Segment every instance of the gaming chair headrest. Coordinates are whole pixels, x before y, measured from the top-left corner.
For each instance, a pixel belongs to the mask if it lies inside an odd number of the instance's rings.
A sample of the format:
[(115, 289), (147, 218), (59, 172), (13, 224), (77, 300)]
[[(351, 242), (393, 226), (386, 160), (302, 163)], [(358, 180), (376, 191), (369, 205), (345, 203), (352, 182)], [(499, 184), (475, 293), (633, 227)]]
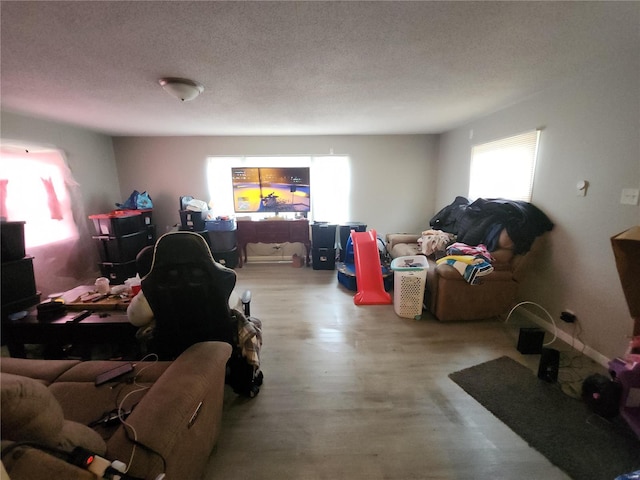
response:
[(208, 245), (203, 237), (196, 233), (188, 231), (177, 231), (167, 233), (160, 237), (155, 245), (153, 262), (152, 267), (159, 266), (182, 264), (204, 262), (215, 262)]
[(167, 233), (161, 236), (156, 243), (153, 254), (153, 262), (149, 271), (142, 283), (143, 291), (146, 291), (145, 286), (160, 281), (164, 274), (159, 272), (166, 271), (181, 265), (188, 266), (196, 265), (209, 271), (212, 277), (224, 294), (227, 302), (236, 282), (236, 272), (216, 262), (212, 255), (208, 245), (202, 235), (188, 231), (176, 231)]
[(148, 245), (139, 252), (136, 257), (136, 269), (140, 278), (142, 278), (150, 272), (153, 262), (154, 246)]

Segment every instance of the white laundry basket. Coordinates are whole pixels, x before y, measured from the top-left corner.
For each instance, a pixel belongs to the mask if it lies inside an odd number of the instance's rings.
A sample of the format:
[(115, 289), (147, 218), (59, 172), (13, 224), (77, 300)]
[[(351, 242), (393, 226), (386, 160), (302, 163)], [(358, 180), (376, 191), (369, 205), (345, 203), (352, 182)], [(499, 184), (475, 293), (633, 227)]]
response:
[(426, 277), (428, 265), (426, 257), (422, 256), (404, 256), (395, 258), (392, 262), (390, 267), (394, 272), (394, 310), (397, 315), (404, 318), (411, 318), (420, 319), (422, 314), (423, 300), (426, 283)]

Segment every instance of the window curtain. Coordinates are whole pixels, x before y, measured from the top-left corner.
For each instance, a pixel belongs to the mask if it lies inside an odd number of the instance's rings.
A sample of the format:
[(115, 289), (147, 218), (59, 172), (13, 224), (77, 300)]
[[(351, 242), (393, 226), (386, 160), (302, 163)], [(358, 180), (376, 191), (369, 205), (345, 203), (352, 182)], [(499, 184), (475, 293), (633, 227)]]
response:
[(92, 284), (98, 274), (97, 255), (88, 228), (80, 186), (74, 178), (62, 151), (54, 147), (33, 145), (3, 140), (0, 146), (0, 215), (3, 221), (25, 221), (25, 253), (33, 258), (36, 286), (45, 300), (50, 293), (67, 290), (82, 284)]

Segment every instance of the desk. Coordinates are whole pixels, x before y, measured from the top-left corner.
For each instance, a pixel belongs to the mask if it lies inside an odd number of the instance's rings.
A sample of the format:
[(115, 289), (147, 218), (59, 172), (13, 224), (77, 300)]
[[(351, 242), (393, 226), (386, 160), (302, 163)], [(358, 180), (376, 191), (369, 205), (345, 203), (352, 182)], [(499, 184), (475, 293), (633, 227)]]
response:
[(304, 220), (276, 220), (252, 221), (246, 220), (237, 222), (237, 239), (240, 250), (239, 261), (239, 267), (242, 267), (243, 263), (247, 261), (247, 253), (246, 248), (248, 243), (274, 243), (297, 242), (304, 244), (306, 251), (306, 265), (310, 264), (310, 245), (309, 222), (305, 218)]
[(137, 342), (135, 336), (137, 328), (130, 323), (125, 312), (97, 312), (77, 323), (69, 322), (78, 312), (72, 312), (53, 320), (38, 320), (34, 310), (33, 314), (18, 320), (2, 320), (2, 339), (7, 345), (11, 356), (25, 358), (25, 344), (44, 344), (51, 352), (68, 344), (88, 346), (112, 343), (119, 346), (131, 348), (137, 352)]

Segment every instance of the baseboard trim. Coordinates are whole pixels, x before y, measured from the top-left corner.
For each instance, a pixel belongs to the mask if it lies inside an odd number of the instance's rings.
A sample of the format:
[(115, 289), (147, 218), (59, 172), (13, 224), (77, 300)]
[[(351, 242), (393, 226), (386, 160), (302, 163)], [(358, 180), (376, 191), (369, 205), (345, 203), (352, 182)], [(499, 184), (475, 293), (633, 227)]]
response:
[(522, 308), (517, 312), (540, 327), (548, 331), (557, 335), (557, 338), (574, 347), (578, 351), (590, 358), (597, 363), (608, 369), (608, 364), (610, 359), (600, 353), (582, 342), (565, 331), (559, 328), (558, 327), (554, 333), (554, 325), (547, 320), (526, 309)]

